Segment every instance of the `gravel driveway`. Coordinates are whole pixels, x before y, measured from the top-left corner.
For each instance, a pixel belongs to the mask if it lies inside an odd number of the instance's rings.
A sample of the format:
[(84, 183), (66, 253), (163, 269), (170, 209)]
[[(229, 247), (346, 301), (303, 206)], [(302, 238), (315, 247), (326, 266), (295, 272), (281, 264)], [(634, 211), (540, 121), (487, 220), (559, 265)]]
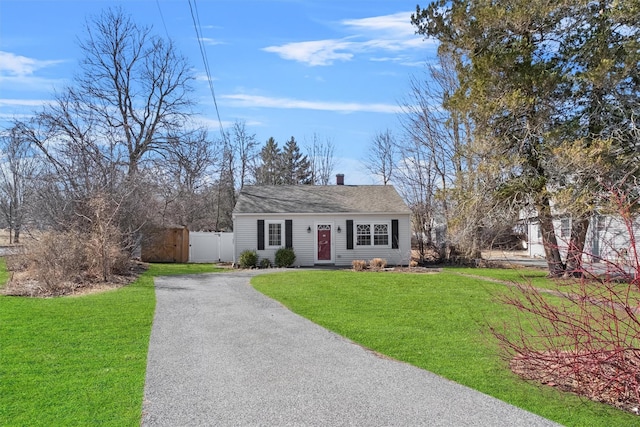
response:
[(248, 283), (254, 272), (239, 272), (156, 278), (157, 305), (149, 349), (142, 426), (483, 426), (551, 426), (557, 424), (410, 365), (381, 357), (291, 312), (278, 303), (255, 291)]

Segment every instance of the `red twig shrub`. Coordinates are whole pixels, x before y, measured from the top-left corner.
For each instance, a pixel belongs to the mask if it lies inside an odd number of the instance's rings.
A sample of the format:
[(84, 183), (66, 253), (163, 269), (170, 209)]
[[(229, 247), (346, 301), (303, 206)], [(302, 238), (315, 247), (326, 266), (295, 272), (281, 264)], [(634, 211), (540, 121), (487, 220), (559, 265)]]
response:
[[(500, 298), (502, 302), (515, 309), (517, 320), (492, 330), (506, 352), (513, 371), (525, 378), (575, 392), (594, 400), (604, 402), (637, 413), (640, 406), (640, 289), (638, 278), (640, 267), (636, 250), (632, 215), (623, 198), (618, 201), (620, 215), (630, 236), (630, 261), (621, 266), (614, 261), (606, 261), (608, 275), (598, 277), (592, 272), (584, 272), (581, 279), (561, 284), (554, 290), (534, 288), (531, 284), (516, 285)], [(614, 278), (612, 271), (617, 273)]]
[(567, 292), (545, 292), (530, 285), (519, 285), (501, 298), (503, 302), (513, 307), (519, 312), (518, 321), (502, 330), (494, 329), (496, 335), (509, 355), (511, 368), (525, 378), (569, 390), (593, 399), (632, 410), (640, 404), (640, 326), (639, 313), (640, 294), (628, 291), (629, 285), (607, 281), (588, 281), (584, 278)]

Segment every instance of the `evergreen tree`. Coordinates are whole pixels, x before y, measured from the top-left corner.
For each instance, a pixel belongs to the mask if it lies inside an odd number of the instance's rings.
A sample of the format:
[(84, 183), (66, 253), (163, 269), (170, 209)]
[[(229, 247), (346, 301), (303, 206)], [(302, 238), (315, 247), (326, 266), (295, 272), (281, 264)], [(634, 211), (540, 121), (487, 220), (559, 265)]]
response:
[(288, 185), (305, 184), (312, 184), (312, 176), (311, 165), (307, 156), (302, 154), (293, 135), (282, 150), (282, 170), (283, 174), (282, 179), (282, 183)]
[[(558, 49), (562, 55), (559, 59), (566, 70), (571, 70), (558, 93), (558, 103), (564, 107), (558, 120), (563, 125), (559, 133), (564, 139), (559, 151), (560, 157), (557, 161), (561, 179), (565, 184), (560, 198), (568, 202), (562, 208), (572, 213), (571, 233), (566, 262), (566, 272), (581, 271), (581, 261), (589, 223), (594, 213), (594, 197), (604, 181), (609, 186), (618, 186), (628, 173), (636, 174), (638, 158), (636, 117), (640, 106), (640, 71), (638, 67), (640, 60), (640, 2), (633, 0), (621, 2), (606, 0), (593, 1), (577, 0), (572, 3), (570, 19), (565, 20), (566, 27)], [(600, 153), (606, 153), (604, 169), (593, 160)]]
[(538, 212), (550, 273), (557, 276), (563, 270), (551, 216), (550, 198), (546, 190), (549, 177), (544, 161), (550, 150), (548, 136), (553, 109), (552, 95), (558, 84), (558, 73), (551, 56), (544, 52), (562, 18), (552, 12), (556, 6), (543, 1), (525, 2), (521, 0), (509, 0), (499, 3), (471, 0), (448, 1), (441, 0), (433, 3), (412, 18), (420, 33), (437, 38), (441, 43), (440, 49), (449, 49), (461, 57), (459, 73), (460, 87), (449, 102), (461, 110), (470, 112), (475, 124), (474, 138), (490, 141), (496, 149), (492, 154), (492, 164), (496, 174), (506, 177), (499, 189), (502, 198), (530, 197)]
[(281, 185), (283, 182), (282, 152), (274, 138), (270, 137), (260, 152), (259, 156), (260, 164), (256, 169), (255, 178), (256, 185)]
[[(457, 109), (473, 118), (473, 137), (493, 147), (483, 160), (483, 167), (501, 180), (494, 193), (505, 202), (523, 201), (533, 204), (539, 219), (550, 273), (556, 276), (578, 268), (593, 202), (586, 193), (590, 183), (605, 177), (595, 169), (590, 177), (587, 165), (560, 168), (558, 153), (579, 146), (584, 150), (613, 141), (619, 146), (613, 152), (635, 151), (635, 143), (624, 145), (635, 129), (634, 118), (638, 111), (638, 37), (640, 25), (639, 1), (589, 0), (506, 0), (499, 2), (480, 0), (437, 0), (424, 9), (418, 8), (412, 20), (419, 33), (436, 38), (440, 43), (439, 50), (451, 52), (458, 60), (457, 73), (460, 87), (447, 101), (445, 107)], [(558, 200), (558, 190), (574, 191), (573, 204), (564, 207), (578, 217), (571, 238), (571, 250), (567, 265), (562, 262), (552, 221), (551, 202)], [(620, 162), (611, 158), (612, 165)]]

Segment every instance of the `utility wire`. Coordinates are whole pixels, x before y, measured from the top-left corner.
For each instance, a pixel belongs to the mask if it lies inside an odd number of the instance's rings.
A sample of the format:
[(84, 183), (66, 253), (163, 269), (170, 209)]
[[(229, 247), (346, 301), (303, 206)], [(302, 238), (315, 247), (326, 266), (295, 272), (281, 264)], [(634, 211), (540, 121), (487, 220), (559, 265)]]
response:
[(160, 0), (156, 0), (157, 7), (164, 27), (167, 38), (168, 39), (170, 39), (168, 31), (164, 17), (162, 11), (159, 1)]
[[(195, 31), (200, 49), (210, 90), (213, 100), (219, 124), (221, 136), (226, 147), (227, 145), (227, 139), (220, 116), (214, 89), (213, 82), (210, 71), (206, 50), (204, 49), (202, 33), (197, 8), (196, 0), (193, 0), (193, 7), (191, 0), (188, 0)], [(222, 197), (222, 186), (218, 184), (217, 205), (218, 203), (216, 225), (217, 230), (219, 227), (221, 212), (220, 206)], [(221, 168), (220, 175), (220, 182), (222, 182), (222, 177), (224, 169)]]
[(192, 0), (188, 0), (189, 5), (194, 27), (204, 65), (205, 71), (209, 85), (210, 90), (213, 100), (221, 134), (224, 142), (226, 141), (226, 137), (220, 116), (216, 98), (208, 60), (206, 52), (204, 48), (202, 32), (197, 7), (196, 0), (193, 0), (193, 6), (192, 4)]

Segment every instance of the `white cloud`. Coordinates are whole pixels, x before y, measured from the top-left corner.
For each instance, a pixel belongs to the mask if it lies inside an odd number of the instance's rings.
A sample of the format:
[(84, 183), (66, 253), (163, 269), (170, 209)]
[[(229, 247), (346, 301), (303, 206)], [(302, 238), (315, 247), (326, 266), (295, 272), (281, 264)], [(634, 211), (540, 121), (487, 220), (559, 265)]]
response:
[(13, 120), (26, 120), (33, 116), (34, 112), (44, 106), (53, 103), (53, 100), (33, 99), (22, 99), (0, 98), (0, 127), (11, 127)]
[(265, 51), (278, 54), (283, 59), (292, 60), (312, 66), (322, 66), (331, 65), (336, 61), (351, 61), (356, 54), (379, 52), (398, 52), (405, 51), (414, 52), (419, 49), (435, 46), (435, 41), (426, 41), (421, 37), (415, 34), (415, 30), (411, 24), (410, 19), (411, 12), (400, 12), (394, 14), (367, 18), (342, 20), (340, 23), (349, 34), (346, 38), (338, 39), (330, 39), (287, 43), (279, 46), (270, 46), (263, 49)]
[(341, 23), (346, 26), (367, 31), (384, 32), (395, 35), (397, 37), (403, 35), (414, 35), (415, 31), (411, 24), (411, 12), (399, 12), (394, 14), (358, 19), (351, 19), (343, 20)]
[[(198, 81), (208, 82), (209, 81), (209, 77), (205, 74), (207, 73), (200, 72), (199, 73), (195, 73), (195, 80)], [(215, 77), (212, 77), (210, 81), (214, 81), (219, 80)]]
[(30, 76), (39, 69), (63, 62), (59, 60), (39, 60), (19, 55), (16, 55), (10, 52), (0, 51), (0, 75), (11, 76)]
[(68, 80), (63, 78), (48, 78), (23, 75), (25, 76), (3, 76), (0, 70), (0, 94), (8, 95), (10, 93), (20, 93), (23, 95), (28, 92), (40, 96), (44, 92), (50, 93), (56, 88), (65, 86), (68, 82)]
[(391, 62), (399, 64), (404, 66), (415, 67), (425, 67), (425, 61), (413, 58), (408, 55), (399, 55), (401, 56), (377, 57), (370, 57), (369, 60), (373, 62)]
[[(201, 115), (195, 115), (189, 125), (191, 129), (195, 129), (203, 127), (209, 131), (210, 135), (216, 138), (219, 136), (220, 128), (221, 124), (225, 132), (232, 128), (236, 121), (228, 120), (222, 120), (222, 122), (218, 121), (218, 119)], [(263, 123), (259, 121), (255, 120), (243, 120), (246, 126), (251, 127), (258, 127), (263, 125)]]
[(4, 108), (9, 107), (38, 107), (46, 105), (51, 103), (54, 101), (48, 100), (43, 100), (21, 99), (4, 99), (0, 98), (0, 107)]
[(280, 46), (272, 46), (262, 49), (268, 52), (276, 53), (284, 59), (297, 61), (305, 63), (311, 66), (316, 66), (331, 65), (335, 60), (348, 61), (352, 59), (353, 54), (345, 51), (354, 48), (353, 43), (343, 40), (321, 40), (317, 41), (312, 41), (288, 43)]
[(205, 44), (211, 46), (223, 44), (225, 43), (223, 42), (215, 39), (204, 37), (198, 39)]
[(242, 107), (274, 108), (287, 109), (304, 109), (311, 110), (330, 111), (342, 113), (366, 112), (381, 113), (389, 113), (394, 114), (403, 111), (398, 105), (375, 103), (367, 104), (361, 103), (314, 101), (310, 101), (286, 98), (274, 98), (256, 95), (240, 94), (234, 94), (232, 95), (223, 95), (219, 98), (230, 101), (232, 105)]
[(27, 120), (34, 116), (33, 114), (21, 113), (0, 113), (0, 126), (7, 128), (11, 126), (14, 120)]
[(379, 38), (370, 40), (361, 44), (363, 49), (369, 51), (374, 51), (378, 50), (395, 52), (419, 49), (424, 47), (426, 43), (421, 39), (412, 37), (412, 38), (403, 39), (399, 38), (393, 39), (385, 39)]

